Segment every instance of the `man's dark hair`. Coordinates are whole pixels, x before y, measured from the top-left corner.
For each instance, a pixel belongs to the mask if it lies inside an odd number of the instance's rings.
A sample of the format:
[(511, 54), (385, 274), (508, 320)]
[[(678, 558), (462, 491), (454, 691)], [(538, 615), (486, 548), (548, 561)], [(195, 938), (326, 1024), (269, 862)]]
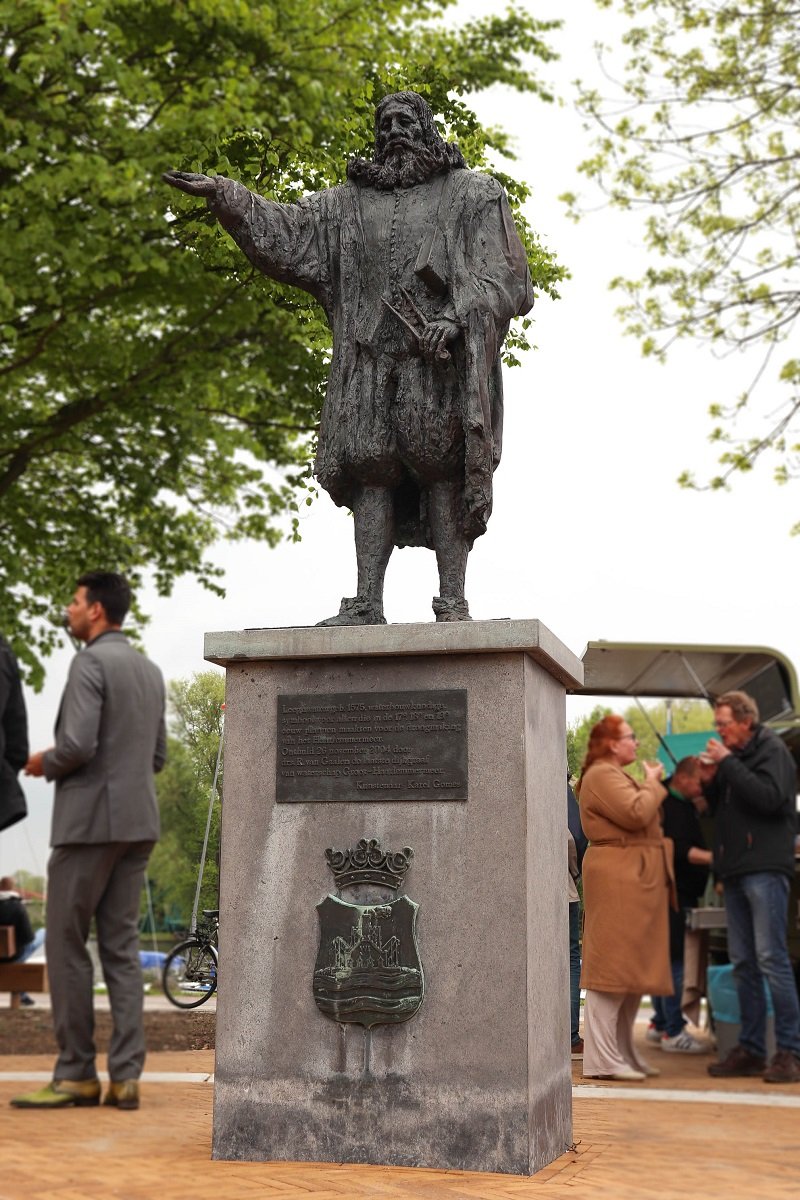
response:
[(674, 767), (673, 775), (695, 776), (700, 768), (699, 758), (690, 755), (683, 758)]
[(129, 583), (123, 575), (111, 572), (90, 571), (80, 575), (76, 585), (86, 587), (87, 598), (90, 603), (101, 603), (109, 622), (114, 625), (122, 625), (131, 603), (131, 591)]

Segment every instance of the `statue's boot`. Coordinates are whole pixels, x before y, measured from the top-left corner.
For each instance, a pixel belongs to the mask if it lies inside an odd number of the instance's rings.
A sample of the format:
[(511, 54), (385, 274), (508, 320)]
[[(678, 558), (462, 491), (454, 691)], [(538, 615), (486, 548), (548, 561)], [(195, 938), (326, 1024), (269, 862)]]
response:
[(437, 622), (445, 622), (468, 621), (472, 619), (469, 612), (467, 601), (462, 597), (447, 597), (435, 596), (432, 602), (432, 606)]
[(369, 625), (381, 625), (386, 623), (382, 607), (364, 596), (342, 598), (339, 614), (316, 623), (320, 626), (346, 626)]

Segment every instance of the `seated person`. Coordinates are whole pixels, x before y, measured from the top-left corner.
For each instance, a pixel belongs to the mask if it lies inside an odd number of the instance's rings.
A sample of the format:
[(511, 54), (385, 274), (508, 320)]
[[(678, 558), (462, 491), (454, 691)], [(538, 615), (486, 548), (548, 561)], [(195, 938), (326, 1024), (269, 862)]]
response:
[[(22, 962), (27, 960), (43, 946), (46, 932), (43, 928), (34, 933), (25, 905), (17, 891), (14, 879), (7, 876), (0, 879), (0, 925), (12, 926), (15, 932), (16, 952), (12, 957), (0, 958), (0, 961)], [(33, 1005), (35, 1000), (27, 993), (20, 994), (20, 1002), (25, 1005)]]

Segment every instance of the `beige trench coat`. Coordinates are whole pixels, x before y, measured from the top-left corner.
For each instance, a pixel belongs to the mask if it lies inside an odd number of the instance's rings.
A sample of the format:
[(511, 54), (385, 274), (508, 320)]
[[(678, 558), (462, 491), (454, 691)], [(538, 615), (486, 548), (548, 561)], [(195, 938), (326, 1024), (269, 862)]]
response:
[(659, 810), (667, 791), (659, 782), (637, 783), (620, 767), (608, 761), (598, 761), (585, 772), (580, 789), (581, 823), (590, 843), (583, 860), (583, 890), (585, 914), (581, 987), (598, 991), (615, 993), (669, 995), (673, 993), (669, 955), (668, 904), (677, 907), (674, 883), (672, 841), (662, 835)]

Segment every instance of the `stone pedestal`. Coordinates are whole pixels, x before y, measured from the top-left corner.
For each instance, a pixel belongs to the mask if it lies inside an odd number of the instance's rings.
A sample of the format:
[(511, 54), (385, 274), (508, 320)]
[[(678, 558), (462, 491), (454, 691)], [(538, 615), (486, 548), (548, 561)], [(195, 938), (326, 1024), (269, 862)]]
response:
[[(207, 634), (205, 656), (227, 668), (219, 989), (212, 1156), (222, 1159), (356, 1162), (529, 1174), (546, 1166), (572, 1142), (571, 1114), (566, 837), (565, 687), (582, 681), (581, 663), (536, 620), (448, 625), (282, 629)], [(372, 799), (366, 790), (351, 799), (276, 803), (276, 718), (279, 695), (326, 697), (333, 694), (420, 691), (467, 690), (468, 799), (439, 800), (427, 790), (417, 799)], [(340, 1024), (319, 1012), (311, 991), (320, 934), (316, 906), (337, 888), (324, 857), (327, 847), (343, 850), (373, 836), (388, 851), (411, 847), (415, 855), (400, 890), (418, 904), (417, 935), (426, 991), (420, 1010), (405, 1023), (365, 1028)]]

